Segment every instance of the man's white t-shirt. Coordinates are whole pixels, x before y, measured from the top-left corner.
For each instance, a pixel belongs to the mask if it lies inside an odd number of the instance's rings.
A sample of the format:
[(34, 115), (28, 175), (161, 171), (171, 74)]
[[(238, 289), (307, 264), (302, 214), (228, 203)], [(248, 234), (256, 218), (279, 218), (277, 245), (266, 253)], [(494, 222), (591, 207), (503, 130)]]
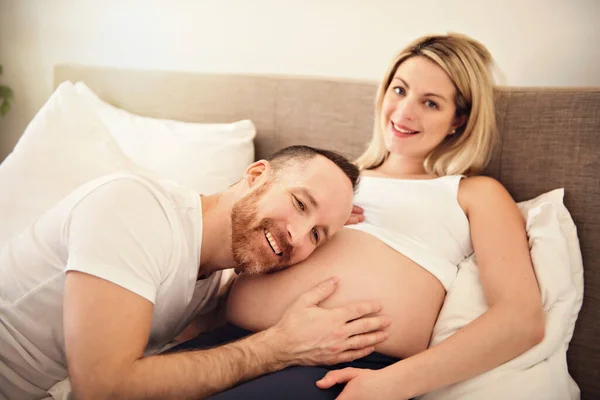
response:
[(145, 356), (154, 354), (177, 335), (198, 314), (203, 314), (214, 308), (221, 272), (214, 273), (205, 279), (198, 280), (202, 231), (202, 209), (199, 195), (172, 183), (152, 180), (129, 174), (117, 174), (99, 178), (78, 188), (41, 217), (25, 231), (13, 238), (0, 252), (0, 399), (39, 399), (47, 396), (46, 391), (67, 376), (63, 326), (63, 290), (67, 271), (80, 271), (105, 279), (141, 296), (154, 304), (151, 332)]

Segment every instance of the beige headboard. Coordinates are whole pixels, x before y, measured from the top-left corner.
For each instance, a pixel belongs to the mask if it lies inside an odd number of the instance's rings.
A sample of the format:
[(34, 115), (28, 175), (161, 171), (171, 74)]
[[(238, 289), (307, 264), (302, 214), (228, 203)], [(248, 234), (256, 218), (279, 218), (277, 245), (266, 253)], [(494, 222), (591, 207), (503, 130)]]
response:
[(370, 138), (376, 82), (350, 82), (320, 79), (237, 75), (202, 74), (181, 72), (138, 71), (68, 65), (60, 65), (55, 68), (55, 86), (66, 80), (75, 81), (81, 80), (102, 98), (112, 104), (141, 115), (197, 122), (231, 122), (243, 119), (251, 119), (257, 127), (256, 157), (261, 158), (282, 147), (294, 144), (306, 144), (334, 149), (353, 157), (358, 155)]
[[(371, 135), (376, 83), (321, 79), (287, 77), (220, 75), (174, 72), (133, 71), (116, 69), (62, 65), (55, 68), (55, 84), (68, 80), (75, 81), (82, 80), (105, 100), (117, 106), (142, 115), (198, 122), (228, 122), (249, 118), (257, 125), (256, 157), (261, 158), (286, 145), (305, 144), (337, 150), (350, 157), (360, 154)], [(585, 270), (585, 297), (568, 354), (569, 370), (582, 389), (582, 399), (600, 399), (600, 268), (600, 88), (500, 88), (496, 93), (498, 126), (503, 138), (501, 149), (495, 156), (487, 172), (502, 182), (517, 201), (529, 199), (555, 188), (565, 187), (565, 202), (578, 228)]]

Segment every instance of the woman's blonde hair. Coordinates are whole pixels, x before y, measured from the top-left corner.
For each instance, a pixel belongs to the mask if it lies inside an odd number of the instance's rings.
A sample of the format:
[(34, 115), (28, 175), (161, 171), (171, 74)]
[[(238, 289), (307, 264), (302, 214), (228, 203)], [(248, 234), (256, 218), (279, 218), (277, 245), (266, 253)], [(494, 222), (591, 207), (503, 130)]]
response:
[(380, 116), (384, 97), (399, 65), (408, 59), (417, 56), (423, 56), (439, 65), (447, 74), (455, 85), (456, 91), (455, 103), (456, 107), (456, 116), (465, 116), (465, 123), (457, 129), (455, 135), (448, 135), (441, 144), (432, 151), (425, 159), (424, 166), (427, 173), (438, 176), (458, 174), (476, 174), (481, 172), (487, 164), (498, 141), (498, 133), (495, 120), (494, 87), (491, 70), (493, 60), (488, 50), (480, 43), (464, 35), (458, 34), (448, 34), (422, 37), (410, 44), (395, 57), (378, 89), (376, 103), (374, 130), (372, 139), (366, 151), (355, 162), (362, 169), (370, 169), (378, 167), (385, 161), (389, 154), (385, 145), (381, 129)]

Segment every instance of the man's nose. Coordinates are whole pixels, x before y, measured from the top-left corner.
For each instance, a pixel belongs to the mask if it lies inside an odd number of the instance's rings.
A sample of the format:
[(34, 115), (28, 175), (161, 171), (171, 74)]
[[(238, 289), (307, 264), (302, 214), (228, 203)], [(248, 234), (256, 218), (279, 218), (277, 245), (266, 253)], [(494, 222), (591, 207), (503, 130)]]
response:
[(312, 229), (312, 223), (307, 219), (297, 219), (294, 221), (290, 221), (287, 226), (287, 228), (290, 244), (295, 247), (298, 247), (305, 243), (308, 238), (309, 234)]

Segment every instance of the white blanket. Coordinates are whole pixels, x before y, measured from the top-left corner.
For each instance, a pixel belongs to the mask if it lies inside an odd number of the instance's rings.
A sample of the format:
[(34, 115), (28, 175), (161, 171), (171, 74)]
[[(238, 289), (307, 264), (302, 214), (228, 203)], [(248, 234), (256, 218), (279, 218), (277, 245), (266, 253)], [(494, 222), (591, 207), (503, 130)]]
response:
[[(466, 400), (470, 399), (501, 400), (536, 399), (553, 400), (580, 399), (579, 388), (568, 373), (566, 358), (566, 353), (583, 299), (583, 268), (576, 228), (563, 202), (564, 190), (558, 189), (526, 202), (518, 204), (525, 218), (532, 260), (541, 291), (546, 320), (545, 338), (542, 342), (516, 358), (480, 376), (424, 395), (420, 400)], [(475, 256), (473, 255), (460, 264), (457, 278), (448, 293), (434, 330), (431, 345), (438, 344), (486, 311), (487, 305), (481, 285)]]

